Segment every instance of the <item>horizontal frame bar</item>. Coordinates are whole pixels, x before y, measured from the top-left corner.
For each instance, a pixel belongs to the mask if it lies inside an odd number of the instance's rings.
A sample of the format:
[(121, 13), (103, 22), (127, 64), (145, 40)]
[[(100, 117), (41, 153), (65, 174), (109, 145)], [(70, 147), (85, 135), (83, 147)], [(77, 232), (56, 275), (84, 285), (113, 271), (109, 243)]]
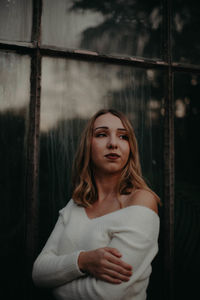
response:
[(0, 41), (0, 49), (7, 51), (12, 50), (22, 54), (30, 54), (34, 52), (39, 50), (40, 54), (44, 56), (48, 56), (61, 57), (75, 59), (96, 61), (108, 63), (120, 64), (133, 66), (143, 68), (150, 68), (167, 69), (171, 66), (172, 72), (184, 72), (195, 73), (200, 74), (200, 66), (193, 65), (189, 64), (184, 64), (176, 62), (172, 62), (171, 65), (167, 62), (163, 60), (157, 59), (151, 59), (140, 57), (114, 55), (100, 54), (96, 52), (84, 50), (77, 50), (62, 48), (55, 47), (51, 46), (51, 47), (44, 46), (38, 47), (37, 42), (28, 43), (24, 42), (19, 42), (13, 43), (6, 41)]

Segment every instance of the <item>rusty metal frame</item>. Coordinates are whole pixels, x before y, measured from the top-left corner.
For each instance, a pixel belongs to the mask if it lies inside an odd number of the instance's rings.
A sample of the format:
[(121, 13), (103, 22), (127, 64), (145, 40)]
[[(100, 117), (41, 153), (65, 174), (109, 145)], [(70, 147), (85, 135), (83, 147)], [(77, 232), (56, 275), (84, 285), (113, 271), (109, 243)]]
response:
[(34, 229), (38, 222), (38, 209), (37, 196), (38, 187), (37, 189), (38, 181), (38, 164), (39, 142), (39, 135), (40, 113), (40, 94), (41, 86), (40, 88), (41, 66), (41, 56), (39, 50), (36, 50), (31, 59), (31, 85), (30, 102), (29, 123), (28, 138), (27, 161), (27, 204), (27, 235), (26, 241), (27, 253), (30, 258), (34, 258), (34, 250), (37, 239), (37, 234), (38, 230)]
[(42, 8), (41, 4), (41, 0), (37, 1), (33, 1), (33, 22), (32, 39), (35, 46), (33, 53), (31, 55), (31, 63), (30, 94), (30, 103), (29, 124), (28, 139), (27, 162), (27, 202), (27, 233), (26, 244), (28, 256), (33, 259), (35, 250), (34, 250), (37, 239), (37, 234), (38, 230), (34, 230), (38, 222), (38, 205), (37, 201), (38, 195), (37, 196), (38, 188), (38, 164), (39, 142), (40, 109), (40, 102), (41, 80), (41, 56), (39, 47), (40, 43), (41, 17), (41, 12)]
[[(39, 213), (38, 190), (39, 157), (39, 147), (40, 113), (41, 76), (41, 59), (40, 46), (41, 24), (42, 4), (42, 0), (33, 1), (32, 33), (31, 56), (31, 65), (30, 88), (30, 98), (29, 121), (27, 152), (27, 163), (26, 186), (26, 238), (25, 242), (26, 254), (26, 284), (25, 299), (34, 299), (33, 287), (31, 278), (33, 262), (37, 254), (39, 229)], [(20, 52), (20, 46), (16, 49)]]
[(172, 59), (172, 49), (171, 45), (172, 41), (172, 35), (171, 31), (172, 21), (172, 4), (171, 0), (164, 0), (164, 59), (168, 65), (167, 71), (165, 75), (165, 109), (164, 132), (164, 220), (163, 224), (164, 246), (164, 294), (165, 300), (169, 299), (173, 300), (174, 296), (174, 287), (173, 285), (174, 281), (173, 277), (174, 269), (174, 183), (174, 176), (175, 171), (174, 164), (174, 114), (173, 91), (173, 80)]
[[(164, 207), (163, 211), (164, 215), (163, 225), (164, 243), (164, 276), (165, 300), (173, 300), (173, 284), (174, 252), (174, 156), (174, 119), (173, 80), (174, 72), (183, 72), (200, 74), (200, 66), (196, 66), (187, 64), (173, 63), (171, 56), (171, 40), (172, 0), (162, 0), (163, 4), (163, 15), (164, 19), (163, 24), (163, 59), (157, 60), (126, 56), (121, 56), (103, 55), (96, 52), (80, 50), (72, 50), (64, 48), (51, 47), (41, 46), (41, 29), (42, 7), (42, 0), (33, 1), (32, 35), (30, 43), (20, 42), (16, 42), (0, 41), (0, 48), (10, 52), (11, 51), (22, 54), (30, 55), (31, 59), (30, 98), (30, 106), (27, 155), (27, 171), (26, 194), (27, 198), (26, 209), (26, 224), (27, 228), (26, 235), (27, 266), (29, 275), (31, 274), (32, 263), (37, 253), (39, 212), (38, 193), (39, 149), (40, 104), (41, 84), (41, 61), (43, 56), (47, 56), (69, 58), (78, 60), (91, 61), (113, 64), (129, 65), (134, 67), (158, 69), (163, 70), (165, 75), (165, 109), (164, 132), (164, 151), (163, 156), (164, 162), (163, 166), (164, 170)], [(31, 299), (30, 295), (25, 299)]]

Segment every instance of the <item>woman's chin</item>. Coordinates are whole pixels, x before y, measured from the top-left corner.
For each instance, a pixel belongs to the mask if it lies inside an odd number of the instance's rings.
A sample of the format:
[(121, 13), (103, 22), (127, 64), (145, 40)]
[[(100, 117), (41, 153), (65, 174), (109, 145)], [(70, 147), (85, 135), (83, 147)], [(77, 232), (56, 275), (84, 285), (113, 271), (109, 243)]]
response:
[(122, 171), (122, 170), (123, 169), (119, 168), (113, 166), (108, 168), (103, 169), (99, 172), (97, 174), (104, 176), (120, 175)]

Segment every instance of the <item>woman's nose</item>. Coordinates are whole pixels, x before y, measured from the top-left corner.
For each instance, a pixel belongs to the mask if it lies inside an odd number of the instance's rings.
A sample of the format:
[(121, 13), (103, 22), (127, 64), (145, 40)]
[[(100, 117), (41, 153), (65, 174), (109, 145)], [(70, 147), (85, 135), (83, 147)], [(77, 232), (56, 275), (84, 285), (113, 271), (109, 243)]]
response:
[(107, 147), (110, 149), (116, 149), (117, 147), (117, 141), (115, 137), (110, 137), (110, 138), (108, 142)]

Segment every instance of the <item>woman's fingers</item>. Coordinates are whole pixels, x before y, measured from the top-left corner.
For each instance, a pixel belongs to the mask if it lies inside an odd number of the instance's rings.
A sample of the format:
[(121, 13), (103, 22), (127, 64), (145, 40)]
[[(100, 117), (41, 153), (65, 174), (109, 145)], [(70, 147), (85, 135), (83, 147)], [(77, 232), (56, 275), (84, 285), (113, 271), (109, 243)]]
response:
[(118, 280), (125, 282), (129, 281), (130, 277), (130, 275), (126, 275), (128, 276), (122, 274), (122, 273), (117, 272), (119, 271), (115, 271), (111, 269), (105, 269), (103, 274)]
[(122, 255), (116, 248), (106, 247), (104, 249), (114, 255), (118, 257), (121, 257)]
[(132, 271), (130, 270), (128, 270), (120, 266), (121, 265), (114, 264), (108, 261), (105, 261), (104, 264), (104, 268), (102, 269), (102, 273), (106, 274), (119, 279), (123, 281), (128, 281), (130, 277), (131, 275), (132, 277)]
[(105, 274), (101, 274), (103, 275), (100, 277), (100, 279), (110, 283), (117, 284), (119, 284), (123, 282), (120, 280)]
[[(123, 281), (128, 281), (130, 277), (132, 274), (132, 266), (126, 263), (122, 260), (120, 259), (121, 255), (118, 250), (114, 248), (109, 248), (107, 247), (102, 249), (104, 252), (102, 259), (102, 268), (101, 273), (104, 274), (105, 274)], [(116, 255), (117, 253), (118, 255), (118, 256)]]
[(127, 271), (132, 271), (132, 266), (128, 264), (122, 260), (112, 255), (109, 255), (107, 258), (108, 261), (113, 264), (120, 267), (121, 270), (121, 268)]
[(118, 265), (108, 262), (106, 266), (106, 268), (110, 270), (118, 273), (127, 277), (130, 277), (132, 275), (132, 271), (130, 270), (128, 270)]

